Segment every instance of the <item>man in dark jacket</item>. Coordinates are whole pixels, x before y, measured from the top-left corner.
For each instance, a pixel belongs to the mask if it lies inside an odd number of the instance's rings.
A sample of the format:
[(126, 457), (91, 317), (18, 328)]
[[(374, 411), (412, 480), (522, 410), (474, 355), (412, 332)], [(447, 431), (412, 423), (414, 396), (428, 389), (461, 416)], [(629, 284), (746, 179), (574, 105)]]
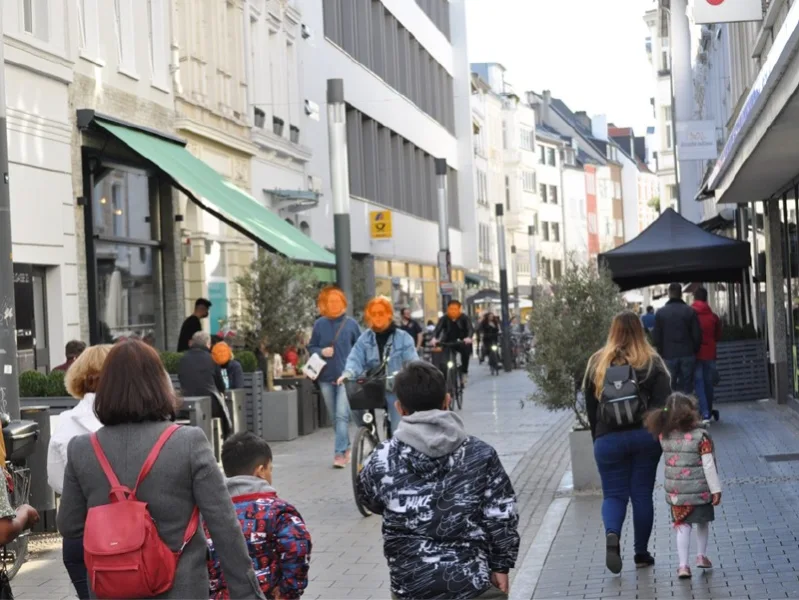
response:
[(210, 335), (205, 332), (197, 332), (192, 337), (189, 350), (182, 357), (179, 363), (178, 374), (182, 396), (187, 397), (199, 397), (203, 396), (212, 398), (212, 418), (220, 418), (223, 431), (223, 438), (226, 438), (232, 425), (227, 409), (224, 396), (225, 384), (220, 367), (213, 359), (211, 353)]
[(383, 516), (383, 542), (390, 573), (391, 595), (401, 599), (433, 599), (507, 598), (509, 588), (509, 570), (515, 567), (520, 542), (515, 492), (495, 449), (484, 442), (467, 434), (459, 416), (449, 410), (444, 375), (432, 365), (418, 361), (409, 364), (396, 376), (394, 388), (403, 420), (393, 438), (380, 444), (370, 456), (358, 478), (355, 491), (360, 500), (374, 512)]
[(714, 395), (714, 381), (716, 374), (717, 342), (721, 339), (722, 327), (721, 321), (708, 304), (708, 291), (703, 287), (699, 287), (695, 292), (692, 307), (698, 315), (702, 337), (701, 346), (696, 357), (695, 379), (696, 395), (699, 401), (701, 414), (704, 421), (710, 422)]
[(177, 351), (182, 352), (188, 351), (191, 345), (192, 336), (196, 333), (202, 331), (202, 327), (201, 320), (207, 318), (209, 314), (209, 310), (212, 304), (208, 299), (201, 298), (196, 300), (194, 313), (186, 318), (182, 325), (179, 336)]
[[(451, 300), (447, 308), (447, 314), (441, 317), (434, 332), (434, 338), (439, 342), (450, 344), (461, 344), (457, 350), (461, 356), (460, 370), (464, 387), (467, 380), (470, 359), (472, 352), (472, 336), (474, 332), (471, 320), (468, 316), (462, 312), (462, 304), (456, 300)], [(441, 368), (446, 369), (446, 363)]]
[(702, 337), (699, 321), (696, 312), (682, 300), (682, 289), (680, 283), (672, 283), (669, 287), (669, 301), (656, 313), (653, 339), (657, 350), (668, 366), (672, 380), (672, 389), (686, 394), (693, 394), (696, 357), (701, 345)]

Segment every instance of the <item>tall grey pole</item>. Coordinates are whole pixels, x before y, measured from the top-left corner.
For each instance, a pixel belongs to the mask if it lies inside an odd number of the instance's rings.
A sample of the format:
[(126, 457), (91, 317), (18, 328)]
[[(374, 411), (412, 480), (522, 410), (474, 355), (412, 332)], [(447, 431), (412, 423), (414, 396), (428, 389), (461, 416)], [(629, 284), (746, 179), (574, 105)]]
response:
[(528, 227), (529, 252), (530, 268), (530, 281), (531, 289), (530, 298), (533, 303), (535, 302), (535, 298), (537, 279), (537, 257), (535, 243), (535, 226), (532, 225)]
[(495, 206), (496, 213), (499, 269), (502, 324), (503, 329), (502, 340), (502, 353), (504, 369), (507, 373), (512, 370), (512, 356), (511, 352), (509, 302), (508, 283), (506, 256), (505, 228), (504, 223), (504, 205), (498, 202)]
[(519, 293), (517, 248), (514, 243), (511, 246), (511, 260), (512, 282), (512, 287), (514, 294), (514, 311), (521, 322), (521, 317), (519, 313)]
[(327, 87), (329, 145), (331, 180), (334, 214), (334, 233), (336, 264), (336, 277), (338, 285), (342, 289), (349, 301), (349, 306), (352, 307), (351, 242), (350, 200), (346, 121), (346, 108), (344, 100), (344, 84), (342, 79), (328, 79)]
[(448, 168), (446, 159), (436, 158), (435, 163), (437, 186), (437, 195), (439, 235), (439, 275), (441, 290), (442, 310), (445, 314), (452, 295), (451, 263), (449, 241), (448, 200), (447, 177)]
[[(20, 412), (19, 397), (14, 287), (13, 254), (11, 232), (8, 149), (6, 113), (6, 98), (4, 72), (4, 51), (2, 41), (0, 41), (0, 172), (2, 176), (0, 183), (0, 409), (10, 414), (11, 418), (19, 418)], [(0, 13), (0, 31), (2, 31), (2, 17)]]

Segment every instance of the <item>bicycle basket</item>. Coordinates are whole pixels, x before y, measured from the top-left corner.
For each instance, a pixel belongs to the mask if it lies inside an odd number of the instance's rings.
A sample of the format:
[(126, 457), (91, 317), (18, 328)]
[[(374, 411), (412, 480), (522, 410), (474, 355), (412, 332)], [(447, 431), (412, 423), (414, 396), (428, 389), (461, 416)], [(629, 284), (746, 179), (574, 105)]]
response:
[(382, 409), (386, 409), (386, 378), (384, 374), (371, 377), (367, 376), (359, 378), (355, 380), (345, 382), (345, 388), (349, 401), (351, 410), (359, 410)]

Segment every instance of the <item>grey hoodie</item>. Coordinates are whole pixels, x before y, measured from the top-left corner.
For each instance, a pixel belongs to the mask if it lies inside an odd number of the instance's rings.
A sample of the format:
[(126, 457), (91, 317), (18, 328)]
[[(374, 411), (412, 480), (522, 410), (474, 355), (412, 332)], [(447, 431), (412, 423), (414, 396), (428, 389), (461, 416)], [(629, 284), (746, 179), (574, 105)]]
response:
[(398, 440), (410, 446), (416, 450), (432, 458), (439, 458), (452, 454), (468, 437), (461, 418), (452, 411), (433, 410), (431, 411), (422, 411), (403, 417), (395, 435)]
[(233, 498), (244, 495), (259, 493), (276, 493), (276, 490), (266, 481), (260, 478), (253, 476), (236, 476), (226, 479), (226, 483), (229, 494)]

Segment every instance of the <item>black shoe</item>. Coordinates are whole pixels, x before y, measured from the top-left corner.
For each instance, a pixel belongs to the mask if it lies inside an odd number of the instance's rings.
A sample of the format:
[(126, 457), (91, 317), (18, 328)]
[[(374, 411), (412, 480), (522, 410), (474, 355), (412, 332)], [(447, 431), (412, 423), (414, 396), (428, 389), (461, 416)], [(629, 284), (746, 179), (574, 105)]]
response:
[(635, 554), (634, 561), (637, 568), (645, 568), (649, 567), (654, 566), (655, 560), (653, 556), (648, 552), (642, 554)]
[(619, 536), (614, 533), (608, 533), (606, 536), (606, 566), (613, 574), (617, 574), (621, 572), (622, 568), (622, 561), (620, 551), (620, 547)]

